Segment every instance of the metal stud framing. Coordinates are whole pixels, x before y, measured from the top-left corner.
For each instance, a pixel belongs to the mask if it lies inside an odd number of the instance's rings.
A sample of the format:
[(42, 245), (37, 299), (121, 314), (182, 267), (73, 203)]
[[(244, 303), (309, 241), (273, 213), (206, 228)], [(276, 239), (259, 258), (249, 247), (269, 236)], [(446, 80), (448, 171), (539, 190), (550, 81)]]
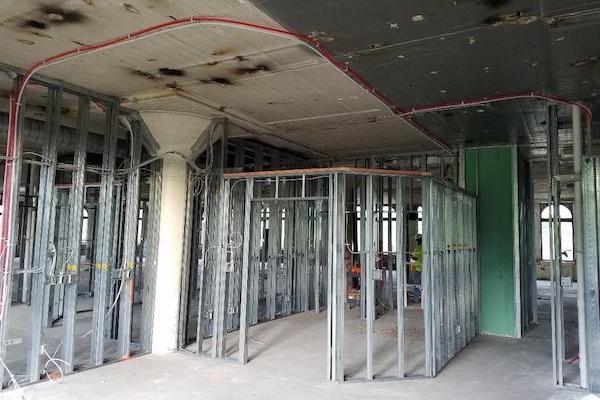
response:
[[(280, 258), (281, 234), (281, 202), (274, 202), (269, 204), (268, 211), (269, 217), (268, 221), (269, 225), (268, 236), (267, 262), (266, 290), (266, 301), (265, 318), (271, 320), (275, 319), (276, 314), (277, 284), (277, 273), (279, 268)], [(278, 188), (277, 183), (275, 189), (277, 197)]]
[(30, 330), (31, 334), (28, 347), (27, 372), (30, 382), (35, 382), (39, 380), (41, 371), (40, 360), (41, 349), (43, 344), (43, 323), (49, 309), (46, 302), (48, 298), (46, 294), (47, 290), (46, 279), (51, 265), (50, 250), (50, 242), (53, 238), (53, 223), (52, 216), (54, 209), (52, 202), (53, 196), (53, 191), (56, 169), (57, 147), (57, 138), (60, 127), (60, 118), (62, 98), (62, 90), (54, 88), (48, 88), (48, 110), (50, 110), (46, 123), (47, 131), (46, 141), (43, 152), (45, 162), (40, 168), (40, 174), (37, 204), (37, 217), (35, 238), (34, 259), (33, 264), (37, 270), (33, 275), (32, 289), (31, 318)]
[(113, 238), (113, 188), (117, 137), (118, 105), (110, 104), (107, 110), (107, 132), (105, 137), (99, 200), (97, 233), (95, 245), (95, 262), (94, 297), (91, 340), (91, 365), (101, 365), (104, 360), (104, 335), (106, 314), (108, 306), (107, 301), (107, 296), (110, 280), (110, 269), (115, 266), (110, 266)]
[(551, 209), (549, 217), (550, 221), (550, 237), (551, 271), (550, 277), (552, 286), (551, 308), (552, 340), (553, 369), (554, 383), (560, 386), (564, 385), (563, 362), (565, 357), (564, 348), (564, 327), (563, 304), (563, 294), (561, 282), (561, 253), (560, 230), (560, 183), (558, 178), (560, 173), (559, 168), (557, 111), (555, 106), (549, 106), (548, 155), (548, 162), (549, 202)]
[(67, 273), (71, 275), (71, 279), (67, 279), (65, 287), (64, 326), (64, 340), (62, 348), (62, 358), (66, 363), (65, 368), (67, 373), (73, 371), (74, 357), (74, 338), (78, 291), (77, 282), (80, 269), (80, 262), (81, 236), (83, 212), (83, 204), (85, 200), (85, 191), (84, 187), (85, 179), (86, 149), (87, 144), (90, 103), (89, 96), (80, 96), (79, 101), (78, 130), (79, 140), (78, 148), (74, 158), (74, 164), (77, 168), (72, 175), (72, 181), (69, 199), (69, 208), (70, 220), (68, 247), (72, 254), (67, 263)]
[(434, 181), (425, 182), (425, 193), (429, 193), (424, 200), (424, 219), (423, 250), (424, 258), (423, 271), (425, 335), (426, 349), (426, 375), (433, 377), (463, 348), (469, 343), (478, 332), (477, 319), (478, 289), (476, 283), (478, 279), (475, 234), (474, 214), (475, 203), (473, 197), (461, 192), (452, 190)]
[(137, 235), (139, 216), (139, 202), (140, 170), (134, 167), (140, 163), (142, 148), (141, 134), (139, 121), (134, 121), (131, 125), (131, 149), (130, 168), (134, 168), (127, 175), (127, 192), (123, 241), (123, 254), (117, 277), (120, 278), (121, 292), (119, 301), (118, 326), (118, 355), (123, 358), (129, 357), (130, 353), (132, 310), (134, 291), (134, 275), (137, 263), (136, 256)]
[(583, 211), (583, 218), (585, 222), (583, 236), (583, 256), (584, 264), (582, 282), (583, 287), (579, 289), (584, 293), (586, 328), (585, 337), (586, 341), (588, 388), (591, 392), (600, 392), (600, 304), (599, 300), (600, 248), (600, 159), (596, 158), (585, 159), (582, 165)]
[[(5, 160), (4, 180), (10, 176), (12, 183), (12, 187), (10, 187), (10, 196), (5, 196), (6, 192), (3, 193), (3, 201), (11, 203), (10, 210), (7, 206), (4, 210), (5, 215), (15, 215), (18, 209), (19, 189), (22, 164), (23, 140), (22, 136), (17, 132), (16, 138), (14, 160)], [(12, 280), (7, 278), (7, 284), (0, 293), (2, 297), (2, 309), (0, 313), (0, 358), (5, 359), (7, 342), (6, 337), (8, 330), (8, 318), (11, 300)], [(16, 246), (13, 245), (17, 239), (18, 233), (18, 221), (14, 217), (9, 223), (8, 229), (6, 233), (6, 237), (1, 238), (6, 241), (4, 258), (0, 257), (3, 261), (4, 273), (8, 273), (6, 270), (12, 271), (12, 262), (15, 252)], [(4, 381), (5, 368), (0, 368), (0, 392), (2, 389), (2, 384)], [(21, 113), (18, 123), (21, 127), (24, 119), (24, 113)], [(19, 82), (17, 78), (13, 83), (15, 89)], [(5, 181), (4, 190), (8, 189), (7, 182)], [(22, 108), (25, 104), (25, 98), (22, 101)], [(32, 227), (34, 221), (30, 221), (31, 225), (28, 227)], [(31, 252), (33, 247), (29, 246)], [(11, 98), (11, 102), (15, 100)]]
[(256, 218), (256, 214), (252, 215), (252, 198), (254, 190), (254, 182), (252, 178), (246, 178), (246, 184), (244, 208), (245, 212), (244, 217), (244, 225), (242, 253), (242, 267), (241, 290), (240, 317), (240, 325), (238, 359), (241, 364), (246, 364), (248, 356), (247, 343), (248, 319), (248, 305), (249, 297), (248, 293), (249, 281), (249, 267), (251, 263), (250, 247), (251, 241), (251, 228), (250, 230), (251, 223), (257, 224)]
[(252, 228), (252, 232), (250, 238), (251, 242), (249, 274), (249, 282), (248, 315), (249, 324), (253, 325), (258, 323), (258, 309), (259, 283), (260, 271), (262, 267), (261, 235), (265, 222), (263, 215), (263, 210), (264, 204), (261, 202), (254, 202), (251, 207), (251, 211), (254, 216)]
[[(285, 225), (284, 236), (283, 263), (282, 280), (283, 285), (281, 313), (284, 316), (291, 315), (293, 307), (299, 303), (299, 296), (293, 295), (295, 277), (294, 274), (298, 270), (294, 268), (295, 256), (296, 240), (294, 235), (297, 215), (295, 202), (291, 201), (285, 201)], [(294, 196), (293, 187), (291, 187), (287, 196)], [(294, 311), (298, 311), (296, 308)]]
[(433, 263), (432, 244), (431, 225), (434, 218), (433, 214), (432, 199), (432, 183), (428, 180), (424, 180), (422, 185), (423, 199), (423, 231), (422, 238), (423, 254), (422, 277), (422, 288), (424, 324), (425, 348), (425, 375), (429, 377), (435, 376), (435, 350), (433, 346), (433, 320), (432, 316), (433, 308), (432, 277)]
[(225, 324), (227, 299), (226, 299), (228, 279), (228, 272), (230, 268), (230, 249), (229, 226), (230, 219), (229, 215), (230, 193), (230, 182), (226, 180), (221, 184), (220, 195), (220, 208), (219, 219), (221, 223), (219, 234), (218, 253), (217, 262), (215, 266), (215, 290), (214, 309), (213, 332), (213, 344), (211, 353), (212, 357), (224, 358), (226, 355), (226, 328)]
[(330, 242), (329, 251), (331, 255), (329, 269), (329, 292), (328, 315), (328, 363), (329, 379), (333, 381), (344, 381), (343, 341), (344, 337), (344, 313), (346, 290), (346, 284), (344, 262), (345, 224), (345, 174), (332, 174), (329, 179), (330, 185)]
[(322, 211), (323, 203), (322, 199), (317, 201), (316, 200), (315, 211), (314, 240), (313, 243), (315, 253), (314, 266), (313, 286), (314, 288), (314, 309), (316, 313), (320, 313), (321, 293), (320, 289), (321, 285), (322, 261), (322, 233), (323, 209)]
[[(321, 307), (321, 288), (326, 276), (327, 308), (327, 362), (328, 378), (333, 381), (345, 381), (344, 350), (344, 321), (346, 309), (346, 269), (344, 256), (348, 231), (353, 212), (347, 210), (346, 195), (349, 183), (359, 195), (360, 204), (351, 203), (360, 208), (361, 242), (359, 249), (366, 277), (364, 286), (366, 323), (366, 380), (376, 379), (373, 362), (374, 323), (378, 312), (396, 308), (398, 336), (397, 345), (397, 378), (406, 377), (404, 324), (405, 312), (406, 218), (404, 203), (405, 180), (412, 181), (414, 176), (391, 172), (358, 173), (350, 182), (345, 178), (352, 173), (331, 168), (331, 173), (312, 171), (281, 175), (224, 174), (218, 194), (211, 192), (219, 206), (218, 222), (209, 225), (219, 233), (215, 237), (218, 257), (208, 260), (207, 269), (218, 271), (204, 283), (215, 294), (210, 303), (200, 304), (201, 309), (213, 307), (212, 357), (226, 358), (224, 343), (228, 332), (240, 328), (237, 361), (243, 364), (248, 361), (248, 331), (255, 323)], [(425, 173), (416, 173), (423, 186), (422, 198), (424, 209), (423, 286), (426, 351), (426, 375), (433, 377), (478, 334), (477, 256), (475, 225), (475, 198), (465, 192), (457, 190)], [(234, 317), (226, 327), (223, 321), (226, 307), (236, 314), (235, 305), (239, 295), (239, 327)], [(245, 190), (242, 202), (235, 200), (236, 186)], [(320, 264), (324, 248), (327, 252), (327, 266)], [(379, 253), (389, 256), (379, 269)], [(379, 246), (388, 236), (387, 248)], [(243, 215), (234, 212), (233, 207), (243, 210)], [(395, 243), (388, 243), (395, 234)]]
[(396, 285), (397, 289), (396, 294), (397, 322), (397, 355), (398, 377), (402, 379), (405, 375), (405, 340), (404, 317), (405, 300), (404, 293), (405, 283), (405, 250), (406, 246), (405, 239), (405, 218), (404, 197), (403, 188), (404, 190), (403, 177), (396, 177), (395, 205), (396, 217), (396, 253), (395, 257), (396, 265)]
[[(10, 209), (5, 208), (6, 214), (12, 216), (10, 224), (19, 227), (20, 235), (10, 239), (6, 257), (15, 263), (14, 244), (18, 239), (20, 249), (16, 280), (18, 284), (13, 301), (29, 306), (29, 333), (23, 356), (26, 362), (25, 381), (36, 382), (55, 365), (65, 374), (83, 366), (74, 364), (81, 357), (76, 346), (78, 339), (75, 334), (82, 322), (77, 306), (79, 293), (78, 283), (85, 259), (82, 253), (82, 230), (84, 218), (84, 207), (89, 208), (88, 231), (93, 237), (96, 267), (92, 266), (89, 293), (94, 295), (93, 323), (90, 331), (79, 338), (91, 337), (91, 365), (101, 365), (104, 360), (104, 338), (109, 333), (114, 340), (129, 341), (124, 334), (117, 335), (117, 326), (125, 328), (127, 322), (117, 325), (117, 314), (123, 319), (128, 315), (113, 308), (110, 323), (104, 323), (109, 304), (118, 300), (115, 293), (109, 293), (110, 274), (115, 262), (124, 256), (122, 252), (132, 248), (135, 259), (139, 201), (137, 194), (128, 196), (135, 211), (132, 215), (133, 227), (126, 235), (123, 215), (126, 211), (113, 196), (116, 169), (119, 107), (115, 99), (97, 97), (90, 93), (64, 90), (60, 82), (40, 82), (48, 91), (48, 99), (43, 148), (41, 154), (30, 151), (22, 152), (21, 134), (17, 134), (16, 155), (12, 170), (15, 190)], [(96, 152), (88, 144), (88, 138), (94, 134), (88, 129), (92, 102), (106, 113), (103, 160), (102, 168), (87, 164), (87, 154)], [(141, 351), (148, 351), (151, 336), (152, 314), (151, 306), (153, 267), (144, 265), (145, 272), (143, 276), (147, 290), (135, 292), (137, 296), (146, 299), (140, 323)], [(63, 141), (62, 112), (63, 92), (78, 99), (76, 141)], [(48, 345), (53, 341), (45, 335), (45, 329), (52, 328), (58, 320), (62, 320), (62, 336), (56, 348), (58, 364), (45, 362), (53, 357)], [(154, 231), (157, 224), (148, 224), (159, 210), (154, 204), (152, 211), (144, 215), (144, 230)], [(86, 198), (86, 187), (101, 186), (99, 199), (92, 194)], [(145, 137), (138, 144), (137, 152), (141, 153), (141, 142), (153, 154), (152, 141)], [(152, 245), (149, 241), (148, 252), (144, 251), (144, 263), (153, 263)], [(28, 164), (24, 182), (20, 182), (20, 167), (22, 163)], [(7, 331), (6, 319), (0, 325), (3, 338)], [(85, 182), (98, 176), (102, 178), (100, 184)], [(133, 246), (123, 243), (125, 235), (133, 241)], [(135, 293), (128, 294), (126, 288), (123, 296), (132, 299)], [(25, 113), (21, 113), (19, 125), (22, 126)], [(72, 164), (67, 161), (71, 151), (73, 155)], [(115, 196), (124, 195), (119, 188)], [(139, 191), (139, 179), (134, 185)], [(137, 166), (139, 159), (131, 161)], [(155, 173), (153, 180), (160, 180)]]
[(374, 207), (373, 201), (374, 183), (374, 177), (370, 175), (366, 177), (366, 199), (364, 209), (366, 223), (364, 232), (365, 238), (365, 246), (366, 262), (364, 267), (366, 271), (366, 325), (367, 329), (366, 336), (366, 380), (373, 380), (373, 326), (375, 318), (375, 283), (373, 273), (375, 266), (375, 257), (376, 245), (374, 237), (374, 215), (373, 211)]

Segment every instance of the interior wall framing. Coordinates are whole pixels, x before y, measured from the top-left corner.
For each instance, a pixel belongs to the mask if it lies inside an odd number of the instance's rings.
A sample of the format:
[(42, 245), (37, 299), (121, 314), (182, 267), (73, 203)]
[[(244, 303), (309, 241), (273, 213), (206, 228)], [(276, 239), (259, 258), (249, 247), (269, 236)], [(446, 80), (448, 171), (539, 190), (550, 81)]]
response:
[[(154, 160), (157, 148), (147, 129), (136, 114), (121, 108), (117, 100), (63, 86), (58, 82), (43, 82), (34, 80), (34, 84), (47, 92), (44, 143), (29, 140), (31, 125), (23, 125), (27, 104), (23, 104), (17, 147), (22, 149), (17, 159), (20, 167), (11, 182), (18, 195), (13, 203), (14, 210), (3, 210), (16, 226), (13, 250), (4, 254), (12, 268), (4, 272), (8, 277), (4, 290), (10, 293), (9, 302), (4, 304), (0, 324), (1, 339), (0, 356), (7, 366), (0, 373), (3, 387), (30, 383), (149, 351), (149, 328), (153, 313), (148, 307), (153, 288), (152, 273), (155, 263), (156, 218), (159, 212), (156, 195), (160, 182), (160, 168)], [(66, 128), (63, 110), (67, 101), (75, 115), (76, 128)], [(101, 131), (90, 125), (91, 113), (104, 115)]]
[[(195, 320), (202, 335), (183, 343), (184, 349), (218, 358), (234, 358), (243, 364), (247, 362), (248, 326), (301, 312), (321, 312), (326, 306), (328, 324), (327, 347), (323, 352), (328, 361), (327, 378), (334, 381), (348, 380), (344, 366), (344, 316), (347, 300), (344, 256), (348, 245), (349, 217), (356, 205), (347, 195), (349, 184), (355, 185), (354, 190), (367, 196), (359, 218), (364, 220), (364, 244), (358, 247), (358, 252), (365, 261), (366, 289), (365, 315), (367, 327), (366, 344), (366, 380), (380, 379), (374, 372), (372, 340), (374, 332), (373, 322), (381, 315), (381, 307), (391, 307), (398, 314), (397, 371), (395, 378), (404, 378), (404, 337), (405, 273), (395, 273), (397, 264), (406, 267), (406, 182), (415, 179), (424, 181), (424, 250), (423, 280), (427, 362), (426, 376), (433, 377), (479, 333), (478, 265), (475, 197), (425, 172), (410, 172), (357, 168), (317, 168), (292, 170), (225, 173), (219, 183), (219, 190), (210, 189), (207, 204), (219, 208), (205, 221), (207, 250), (206, 262), (192, 260), (203, 268), (195, 273), (201, 280), (202, 295)], [(403, 203), (396, 211), (396, 253), (388, 248), (389, 262), (378, 263), (384, 215), (391, 218), (395, 200)], [(229, 335), (240, 330), (237, 346), (225, 345)]]
[(586, 323), (585, 328), (588, 388), (592, 393), (600, 392), (600, 302), (599, 298), (600, 254), (600, 237), (598, 233), (600, 228), (600, 160), (596, 157), (584, 159), (582, 165), (582, 174), (583, 204), (582, 213), (584, 222), (583, 245), (584, 272), (583, 287)]
[[(182, 275), (182, 286), (178, 341), (180, 349), (196, 344), (194, 351), (202, 353), (209, 352), (213, 335), (215, 316), (214, 298), (218, 294), (213, 291), (217, 272), (211, 267), (221, 255), (216, 244), (222, 240), (218, 234), (221, 206), (219, 195), (221, 188), (223, 172), (256, 171), (268, 168), (279, 168), (290, 167), (307, 162), (303, 157), (290, 152), (247, 139), (230, 137), (231, 123), (224, 119), (214, 119), (195, 146), (193, 153), (197, 154), (196, 165), (206, 171), (202, 179), (193, 179), (190, 214), (186, 223), (190, 227), (186, 245), (189, 255), (184, 264), (184, 271)], [(258, 250), (252, 247), (253, 256), (266, 261), (269, 256), (273, 260), (273, 252), (288, 252), (278, 257), (289, 257), (288, 263), (294, 262), (290, 251), (295, 245), (288, 240), (283, 247), (276, 248), (277, 241), (268, 239), (286, 234), (281, 230), (284, 225), (288, 231), (295, 228), (293, 224), (272, 225), (271, 233), (267, 230), (270, 212), (273, 216), (279, 212), (282, 221), (298, 218), (315, 218), (315, 208), (296, 207), (292, 202), (287, 207), (277, 204), (261, 205), (253, 200), (252, 207), (261, 209), (257, 222), (266, 232), (266, 243), (271, 245)], [(233, 252), (235, 259), (233, 263), (232, 284), (227, 283), (227, 300), (225, 324), (229, 329), (239, 327), (241, 267), (241, 252)], [(230, 239), (237, 250), (241, 250), (242, 224), (244, 217), (244, 184), (235, 184), (230, 193), (230, 214), (234, 240)], [(300, 303), (299, 297), (292, 293), (291, 276), (285, 282), (287, 299), (283, 303), (288, 314), (298, 307), (314, 306), (314, 299)], [(258, 297), (255, 301), (250, 303), (247, 310), (251, 323), (256, 324), (263, 311), (258, 311)], [(255, 264), (251, 264), (249, 293), (256, 295), (259, 282)], [(280, 192), (292, 195), (299, 190), (291, 183), (282, 183)], [(269, 296), (269, 313), (273, 316), (275, 300)], [(323, 301), (323, 288), (318, 288), (321, 302)], [(278, 285), (277, 279), (271, 278), (269, 284)], [(272, 261), (270, 270), (273, 277), (274, 265)], [(311, 282), (306, 280), (305, 290)], [(315, 229), (314, 223), (307, 229)]]

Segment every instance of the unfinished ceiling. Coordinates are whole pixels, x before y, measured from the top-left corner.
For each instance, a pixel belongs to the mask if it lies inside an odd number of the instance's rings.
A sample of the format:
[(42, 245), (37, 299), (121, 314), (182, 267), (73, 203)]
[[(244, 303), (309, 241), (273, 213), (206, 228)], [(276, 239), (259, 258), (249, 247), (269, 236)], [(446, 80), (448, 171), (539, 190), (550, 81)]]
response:
[[(124, 106), (142, 111), (166, 111), (198, 115), (208, 118), (226, 116), (240, 126), (257, 134), (259, 140), (276, 145), (284, 143), (291, 149), (315, 155), (343, 156), (358, 153), (376, 153), (382, 150), (394, 149), (403, 153), (437, 149), (434, 144), (403, 119), (395, 114), (377, 97), (360, 86), (319, 54), (295, 38), (218, 24), (198, 24), (180, 29), (153, 35), (112, 48), (75, 57), (43, 69), (44, 75), (121, 99)], [(3, 43), (3, 62), (25, 69), (42, 59), (76, 47), (100, 42), (155, 24), (196, 15), (225, 17), (277, 28), (279, 25), (249, 3), (242, 0), (216, 0), (200, 2), (190, 0), (170, 1), (141, 0), (128, 2), (79, 0), (59, 1), (4, 1), (0, 7), (0, 33)], [(28, 92), (30, 100), (35, 104), (35, 96)]]
[[(514, 93), (538, 92), (589, 103), (597, 112), (600, 89), (600, 2), (561, 0), (459, 0), (452, 1), (422, 0), (399, 1), (393, 0), (366, 1), (360, 0), (252, 0), (256, 5), (288, 28), (320, 37), (338, 60), (353, 68), (400, 107), (406, 109), (427, 105), (439, 105)], [(449, 143), (472, 145), (511, 143), (539, 145), (540, 134), (545, 128), (540, 123), (546, 119), (545, 101), (522, 100), (471, 109), (431, 113), (416, 117), (421, 124)]]

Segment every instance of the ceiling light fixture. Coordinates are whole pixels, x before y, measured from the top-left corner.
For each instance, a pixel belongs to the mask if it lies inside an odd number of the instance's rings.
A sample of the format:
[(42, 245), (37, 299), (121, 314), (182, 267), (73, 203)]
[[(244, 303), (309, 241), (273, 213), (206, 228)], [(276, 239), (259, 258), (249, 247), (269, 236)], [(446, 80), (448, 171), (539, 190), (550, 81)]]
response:
[(424, 16), (420, 14), (418, 14), (411, 17), (411, 18), (413, 22), (420, 22), (424, 20)]

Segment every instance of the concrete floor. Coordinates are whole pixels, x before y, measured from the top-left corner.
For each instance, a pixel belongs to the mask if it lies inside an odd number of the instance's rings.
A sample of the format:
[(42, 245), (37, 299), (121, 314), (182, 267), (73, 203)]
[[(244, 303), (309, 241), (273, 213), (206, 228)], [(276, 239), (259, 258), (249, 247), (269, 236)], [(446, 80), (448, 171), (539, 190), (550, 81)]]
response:
[[(573, 388), (559, 389), (552, 386), (550, 326), (544, 312), (540, 312), (540, 324), (532, 328), (523, 340), (484, 336), (478, 337), (464, 350), (434, 379), (413, 378), (400, 381), (384, 381), (372, 383), (353, 383), (333, 384), (325, 380), (326, 365), (324, 357), (326, 330), (326, 312), (296, 315), (250, 328), (249, 354), (252, 361), (245, 366), (230, 362), (182, 353), (163, 355), (149, 355), (68, 376), (62, 384), (47, 382), (27, 387), (20, 394), (26, 399), (56, 400), (61, 399), (111, 400), (162, 399), (312, 399), (316, 398), (337, 399), (483, 399), (550, 399), (555, 400), (580, 399), (591, 400), (600, 398)], [(346, 353), (353, 352), (353, 356), (347, 358), (346, 374), (360, 376), (364, 335), (360, 322), (349, 310), (346, 327)], [(384, 347), (376, 347), (376, 369), (384, 375), (393, 371), (395, 349), (386, 351)], [(393, 317), (387, 316), (381, 319), (382, 327), (376, 326), (377, 343), (381, 345), (395, 340), (395, 335), (384, 327), (393, 323)], [(414, 374), (418, 374), (418, 350), (410, 350), (407, 360)], [(235, 333), (228, 338), (230, 355), (236, 355)], [(419, 333), (413, 325), (415, 335), (407, 335), (409, 342), (417, 349)], [(410, 309), (408, 320), (419, 323), (419, 309)], [(0, 398), (9, 398), (15, 394), (5, 393)]]
[[(9, 313), (9, 320), (7, 336), (9, 343), (6, 356), (4, 360), (20, 384), (28, 383), (30, 377), (26, 373), (27, 362), (26, 357), (30, 334), (31, 307), (24, 304), (11, 305)], [(77, 306), (78, 312), (76, 317), (74, 350), (75, 354), (75, 369), (89, 368), (90, 362), (91, 337), (89, 333), (92, 326), (92, 301), (88, 296), (80, 295)], [(64, 334), (62, 320), (58, 320), (49, 327), (43, 329), (43, 342), (49, 354), (56, 354), (60, 358), (60, 348)], [(139, 325), (141, 310), (141, 304), (135, 304), (133, 308), (134, 320), (132, 351), (138, 351), (139, 345)], [(117, 358), (117, 341), (105, 337), (104, 344), (104, 356), (107, 361)], [(10, 377), (5, 373), (4, 380), (5, 384), (9, 383)], [(42, 365), (49, 358), (42, 354)], [(51, 363), (48, 370), (55, 370)]]
[[(579, 352), (578, 333), (577, 286), (575, 283), (573, 285), (563, 287), (565, 331), (565, 356), (566, 360), (575, 360)], [(538, 281), (537, 286), (538, 310), (538, 316), (541, 326), (547, 327), (547, 331), (540, 329), (526, 333), (529, 338), (538, 335), (542, 335), (542, 338), (548, 337), (549, 343), (551, 343), (550, 335), (551, 299), (552, 289), (549, 281)], [(564, 382), (568, 384), (579, 385), (579, 369), (577, 363), (564, 362), (563, 367)]]

